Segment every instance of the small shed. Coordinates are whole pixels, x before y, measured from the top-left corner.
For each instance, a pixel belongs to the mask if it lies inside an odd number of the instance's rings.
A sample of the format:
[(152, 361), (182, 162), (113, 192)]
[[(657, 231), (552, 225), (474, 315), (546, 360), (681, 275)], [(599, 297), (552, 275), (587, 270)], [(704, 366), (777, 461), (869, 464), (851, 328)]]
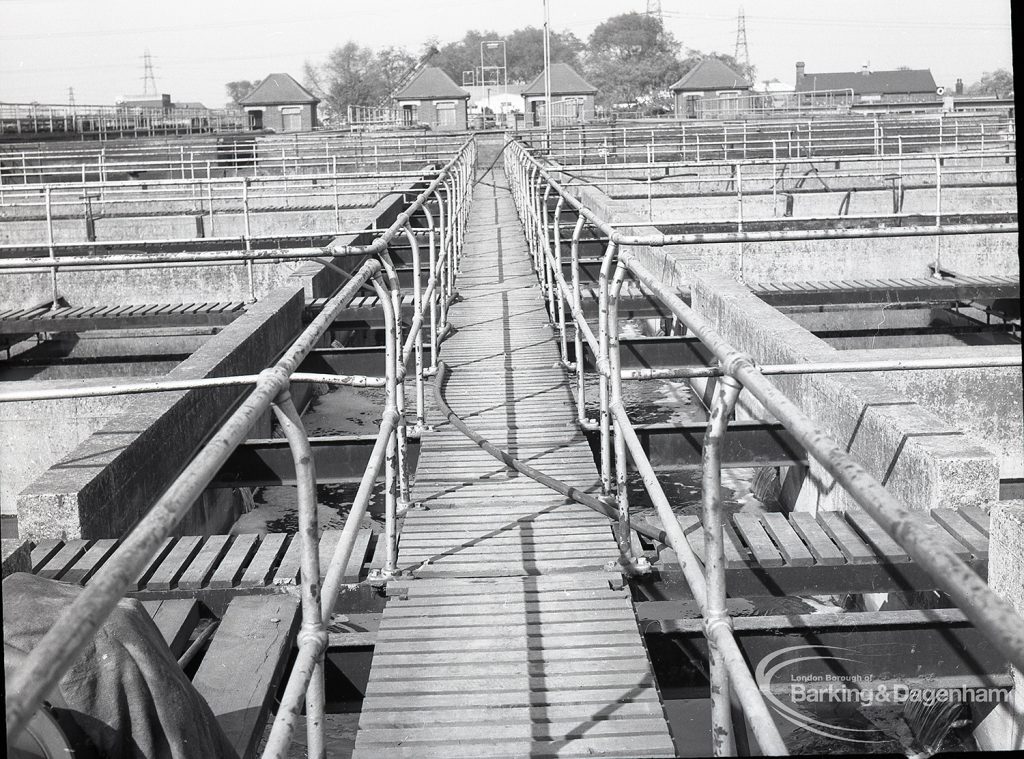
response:
[(714, 112), (730, 111), (730, 104), (735, 105), (735, 110), (740, 110), (741, 100), (751, 89), (751, 83), (720, 60), (711, 56), (703, 59), (686, 74), (669, 88), (673, 92), (675, 114), (677, 118), (695, 118), (702, 110), (700, 101), (714, 99), (715, 103)]
[(240, 101), (240, 105), (247, 115), (249, 128), (255, 130), (266, 129), (278, 132), (312, 131), (318, 124), (317, 107), (320, 101), (287, 73), (273, 73), (261, 81), (256, 88)]
[(465, 131), (467, 127), (467, 112), (470, 93), (457, 85), (444, 71), (436, 67), (424, 67), (412, 80), (393, 95), (396, 107), (401, 113), (402, 123), (407, 125), (426, 124), (439, 130), (452, 131)]
[[(568, 124), (583, 123), (593, 118), (597, 88), (591, 85), (569, 65), (564, 63), (552, 63), (550, 69), (550, 81), (552, 124)], [(523, 89), (522, 94), (527, 123), (536, 126), (543, 126), (546, 112), (544, 71), (543, 70)]]

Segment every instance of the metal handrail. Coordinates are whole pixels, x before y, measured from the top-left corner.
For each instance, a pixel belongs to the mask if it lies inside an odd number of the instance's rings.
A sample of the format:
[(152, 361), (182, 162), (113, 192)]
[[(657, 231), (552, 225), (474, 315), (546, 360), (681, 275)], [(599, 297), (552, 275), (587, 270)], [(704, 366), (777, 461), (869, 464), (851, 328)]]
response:
[[(397, 490), (408, 486), (400, 471), (398, 434), (404, 426), (404, 407), (399, 383), (403, 373), (395, 304), (401, 302), (396, 277), (383, 277), (389, 244), (401, 234), (413, 241), (410, 224), (414, 214), (427, 213), (432, 255), (434, 226), (425, 203), (435, 195), (439, 200), (438, 208), (444, 219), (436, 227), (439, 240), (436, 266), (430, 270), (426, 295), (421, 294), (418, 315), (420, 325), (428, 308), (434, 325), (438, 308), (442, 324), (447, 323), (448, 302), (434, 296), (431, 286), (440, 278), (453, 282), (468, 212), (475, 144), (471, 138), (384, 233), (366, 246), (338, 246), (337, 253), (343, 256), (358, 247), (367, 255), (384, 257), (385, 261), (367, 260), (273, 365), (256, 376), (204, 379), (183, 382), (147, 381), (62, 390), (82, 395), (148, 392), (253, 383), (253, 390), (133, 529), (74, 602), (41, 639), (12, 678), (6, 705), (6, 722), (9, 739), (17, 734), (125, 593), (129, 585), (266, 410), (273, 408), (292, 452), (298, 485), (302, 575), (302, 625), (299, 637), (299, 651), (264, 755), (284, 756), (299, 710), (299, 701), (305, 694), (309, 751), (323, 754), (323, 657), (327, 639), (324, 624), (330, 613), (381, 463), (386, 467), (385, 539), (388, 545), (385, 576), (396, 573)], [(288, 391), (301, 359), (309, 353), (343, 309), (368, 282), (373, 284), (384, 312), (386, 329), (386, 402), (380, 431), (342, 535), (324, 579), (325, 595), (321, 596), (314, 470), (308, 440)], [(376, 381), (380, 378), (334, 378), (340, 384)], [(425, 370), (421, 353), (417, 352), (416, 373), (422, 377)], [(298, 375), (302, 381), (322, 381), (323, 375)], [(44, 397), (47, 391), (28, 391), (29, 397)], [(410, 333), (418, 342), (420, 326)], [(0, 400), (16, 400), (10, 393)]]
[[(681, 235), (631, 235), (621, 233), (559, 184), (542, 164), (516, 141), (504, 152), (515, 204), (526, 231), (535, 271), (549, 298), (555, 290), (574, 320), (577, 347), (575, 371), (582, 376), (581, 338), (586, 340), (596, 358), (600, 384), (601, 475), (605, 493), (611, 493), (612, 426), (614, 422), (620, 525), (629, 524), (620, 515), (628, 513), (624, 473), (628, 448), (705, 619), (705, 632), (712, 650), (711, 668), (712, 690), (722, 694), (713, 705), (716, 753), (729, 753), (732, 733), (727, 709), (730, 678), (740, 687), (732, 694), (742, 702), (759, 743), (766, 752), (777, 753), (785, 750), (752, 676), (738, 652), (722, 602), (725, 563), (717, 560), (724, 544), (715, 481), (721, 466), (719, 441), (726, 430), (728, 415), (742, 387), (760, 401), (886, 532), (914, 558), (1012, 664), (1024, 667), (1024, 622), (1009, 603), (994, 593), (958, 556), (933, 538), (918, 516), (907, 510), (861, 465), (772, 383), (750, 357), (733, 348), (713, 327), (652, 274), (626, 246), (657, 246), (711, 242), (905, 236), (907, 230), (804, 230)], [(617, 301), (627, 271), (709, 348), (719, 362), (720, 387), (714, 402), (704, 448), (703, 504), (708, 577), (700, 570), (621, 402)], [(585, 221), (608, 237), (599, 280), (598, 336), (586, 323), (579, 300), (578, 243)], [(573, 257), (572, 284), (566, 282), (551, 246), (558, 245), (559, 213), (567, 205), (578, 214), (570, 249)], [(983, 231), (1016, 232), (1016, 224), (922, 228), (910, 234), (968, 234)], [(550, 196), (558, 198), (552, 223), (547, 219)], [(816, 366), (813, 371), (845, 370), (836, 367)], [(779, 373), (794, 373), (799, 367), (785, 366)], [(577, 400), (582, 412), (582, 392)], [(557, 325), (564, 334), (563, 320)]]

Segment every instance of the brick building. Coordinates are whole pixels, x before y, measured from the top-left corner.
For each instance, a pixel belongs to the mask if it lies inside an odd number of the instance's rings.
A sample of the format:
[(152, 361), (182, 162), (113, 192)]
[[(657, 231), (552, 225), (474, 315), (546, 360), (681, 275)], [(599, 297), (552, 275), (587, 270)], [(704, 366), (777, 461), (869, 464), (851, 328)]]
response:
[(424, 124), (439, 130), (452, 131), (463, 131), (467, 129), (467, 112), (470, 93), (458, 86), (444, 71), (436, 67), (424, 67), (412, 80), (393, 95), (396, 107), (401, 111), (402, 123), (407, 125)]
[(287, 73), (273, 73), (264, 78), (255, 89), (240, 101), (240, 105), (247, 115), (249, 128), (255, 130), (266, 129), (276, 132), (287, 132), (310, 131), (318, 125), (317, 108), (320, 101)]

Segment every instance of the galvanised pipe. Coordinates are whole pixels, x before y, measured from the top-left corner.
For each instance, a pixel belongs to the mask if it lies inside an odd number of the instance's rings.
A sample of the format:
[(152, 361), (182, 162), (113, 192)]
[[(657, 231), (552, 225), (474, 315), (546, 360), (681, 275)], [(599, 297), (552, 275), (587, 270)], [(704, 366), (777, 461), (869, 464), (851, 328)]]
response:
[[(435, 233), (434, 219), (429, 207), (425, 204), (422, 209), (426, 218), (428, 233), (428, 267), (430, 275), (426, 297), (429, 305), (430, 372), (436, 371), (439, 344), (438, 337), (438, 294), (436, 285), (439, 279)], [(439, 193), (434, 193), (440, 207), (441, 201)]]
[(379, 272), (379, 264), (371, 261), (363, 265), (357, 275), (329, 301), (328, 305), (302, 333), (273, 367), (262, 372), (253, 391), (241, 404), (125, 538), (110, 560), (99, 569), (88, 585), (37, 644), (11, 678), (6, 705), (6, 723), (9, 740), (18, 734), (41, 703), (43, 696), (51, 690), (123, 596), (145, 564), (188, 511), (237, 446), (246, 439), (252, 426), (288, 386), (290, 376), (328, 328), (342, 308), (350, 302), (365, 281)]
[(547, 300), (548, 322), (552, 324), (556, 322), (555, 303), (553, 289), (551, 285), (551, 247), (552, 233), (550, 227), (548, 201), (551, 189), (550, 185), (546, 185), (540, 202), (541, 214), (541, 226), (538, 231), (540, 238), (540, 246), (539, 251), (542, 261), (542, 266), (540, 274), (540, 282), (543, 294)]
[[(423, 383), (424, 371), (422, 338), (423, 304), (419, 244), (409, 227), (406, 227), (406, 235), (412, 250), (413, 284), (413, 304), (415, 317), (409, 331), (409, 339), (414, 341), (415, 371), (416, 427), (421, 430), (424, 426), (424, 388)], [(430, 279), (433, 279), (433, 272), (430, 272)], [(405, 365), (403, 351), (403, 370)]]
[[(35, 388), (24, 390), (0, 390), (0, 403), (76, 398), (99, 397), (188, 390), (202, 388), (254, 385), (259, 381), (260, 375), (240, 375), (227, 377), (212, 377), (187, 380), (142, 380), (120, 383), (108, 383), (51, 389)], [(332, 386), (385, 387), (385, 378), (356, 375), (341, 375), (295, 372), (290, 378), (290, 382), (299, 383), (326, 384)]]
[[(587, 422), (585, 407), (585, 360), (583, 342), (579, 325), (583, 315), (581, 298), (579, 272), (579, 240), (585, 220), (582, 215), (578, 215), (576, 223), (573, 230), (570, 247), (571, 263), (571, 287), (572, 299), (570, 304), (571, 314), (574, 319), (574, 337), (575, 365), (577, 392), (577, 421), (582, 424)], [(561, 291), (564, 283), (560, 267), (556, 272)]]
[[(602, 493), (607, 494), (611, 492), (611, 416), (609, 408), (609, 371), (599, 373), (600, 435), (600, 454)], [(608, 320), (609, 276), (612, 264), (618, 248), (614, 242), (609, 242), (602, 260), (599, 276), (598, 351), (595, 355), (609, 367), (609, 337)]]
[[(313, 759), (326, 759), (326, 750), (323, 733), (325, 708), (324, 656), (327, 645), (327, 634), (321, 610), (319, 555), (319, 531), (315, 468), (311, 447), (300, 417), (287, 388), (277, 396), (272, 407), (276, 418), (288, 442), (295, 468), (298, 509), (298, 537), (300, 541), (300, 584), (302, 620), (298, 637), (299, 648), (310, 648), (315, 655), (313, 666), (305, 693), (307, 740), (307, 755)], [(291, 709), (286, 712), (297, 717), (297, 709)]]
[[(804, 364), (773, 364), (757, 365), (757, 369), (765, 376), (788, 375), (926, 370), (969, 368), (997, 368), (1022, 366), (1022, 359), (1018, 357), (980, 357), (917, 359), (897, 359), (837, 362), (811, 362)], [(649, 380), (662, 379), (720, 377), (726, 373), (720, 366), (687, 366), (689, 367), (623, 369), (621, 373), (622, 380)]]
[[(534, 159), (530, 158), (531, 164), (574, 209), (617, 245), (661, 247), (669, 245), (703, 244), (741, 242), (761, 242), (832, 239), (850, 239), (992, 233), (1017, 233), (1017, 223), (898, 227), (879, 229), (837, 229), (737, 232), (664, 235), (625, 235), (618, 232), (613, 225), (600, 218), (550, 176)], [(521, 151), (526, 151), (517, 143)]]
[(980, 630), (1014, 666), (1024, 669), (1024, 621), (1009, 603), (993, 592), (982, 579), (944, 544), (934, 538), (919, 516), (905, 509), (855, 458), (851, 456), (794, 403), (761, 374), (751, 359), (734, 348), (701, 316), (695, 312), (659, 281), (627, 251), (621, 256), (634, 276), (668, 307), (717, 357), (726, 373), (734, 377), (792, 433), (794, 437), (839, 483), (892, 538), (938, 583), (940, 587)]
[[(607, 352), (609, 363), (611, 398), (611, 404), (622, 404), (621, 360), (619, 338), (618, 306), (623, 281), (627, 270), (620, 261), (616, 266), (609, 294), (607, 309), (607, 324), (603, 333), (607, 336)], [(628, 486), (627, 480), (628, 464), (624, 439), (616, 419), (615, 423), (614, 448), (615, 493), (618, 507), (618, 529), (616, 534), (620, 553), (624, 562), (634, 563), (630, 530)]]
[(740, 392), (740, 385), (732, 378), (727, 376), (720, 379), (706, 430), (702, 452), (702, 514), (705, 548), (705, 569), (707, 599), (704, 616), (705, 633), (709, 646), (712, 721), (715, 726), (712, 737), (715, 756), (731, 756), (736, 754), (736, 740), (733, 730), (729, 675), (722, 654), (710, 629), (721, 624), (731, 630), (732, 626), (726, 603), (726, 587), (723, 525), (724, 521), (720, 494), (721, 488), (722, 440), (726, 432), (728, 421)]
[(401, 305), (402, 299), (400, 283), (395, 267), (388, 252), (384, 252), (379, 256), (388, 285), (387, 290), (391, 298), (393, 318), (393, 328), (386, 325), (385, 330), (394, 329), (396, 350), (395, 365), (396, 378), (401, 376), (403, 380), (397, 382), (395, 389), (395, 401), (399, 417), (396, 433), (396, 438), (398, 477), (399, 507), (404, 511), (410, 503), (409, 494), (408, 443), (404, 379), (405, 370), (404, 363), (399, 365), (400, 360), (398, 351), (403, 344), (402, 335)]
[[(554, 261), (552, 265), (552, 280), (550, 287), (553, 297), (557, 297), (557, 319), (560, 353), (563, 366), (568, 366), (568, 360), (565, 313), (565, 299), (559, 287), (556, 295), (553, 271), (561, 271), (562, 263), (562, 252), (560, 234), (560, 219), (564, 198), (559, 196), (555, 206), (552, 230), (552, 246), (554, 250)], [(552, 314), (553, 321), (556, 315)]]
[(385, 342), (385, 376), (386, 380), (385, 411), (391, 410), (395, 419), (393, 431), (388, 435), (385, 460), (385, 565), (381, 573), (386, 577), (393, 577), (397, 571), (397, 502), (400, 459), (399, 454), (398, 436), (403, 422), (403, 412), (400, 405), (398, 374), (399, 370), (399, 346), (397, 326), (400, 312), (396, 310), (387, 297), (388, 290), (379, 277), (374, 279), (374, 285), (383, 307)]
[[(706, 612), (707, 591), (705, 578), (653, 469), (633, 428), (622, 403), (611, 405), (611, 412), (616, 418), (637, 470), (661, 520), (668, 543), (674, 551), (690, 590), (703, 616)], [(744, 709), (759, 746), (766, 755), (784, 755), (788, 752), (760, 691), (728, 626), (718, 624), (704, 630), (722, 654), (724, 663), (734, 684), (738, 700)]]

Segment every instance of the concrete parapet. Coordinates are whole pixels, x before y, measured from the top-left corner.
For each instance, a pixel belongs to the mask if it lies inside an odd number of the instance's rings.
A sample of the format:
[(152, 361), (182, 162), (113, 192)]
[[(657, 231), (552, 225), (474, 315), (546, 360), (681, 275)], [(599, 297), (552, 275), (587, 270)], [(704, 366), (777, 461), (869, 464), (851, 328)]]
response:
[[(1012, 605), (1018, 614), (1024, 616), (1024, 553), (1020, 550), (1024, 542), (1024, 501), (996, 503), (991, 512), (988, 580), (990, 587)], [(1013, 688), (1009, 702), (996, 704), (986, 715), (975, 705), (975, 719), (980, 721), (974, 733), (981, 750), (1024, 751), (1024, 673), (1011, 666)]]
[[(50, 537), (66, 539), (120, 537), (139, 519), (198, 450), (213, 429), (245, 394), (239, 388), (219, 388), (139, 396), (131, 401), (124, 412), (97, 431), (25, 489), (18, 498), (19, 536), (31, 539)], [(172, 380), (259, 372), (284, 348), (300, 326), (304, 296), (301, 282), (289, 288), (281, 288), (257, 303), (166, 376)]]
[[(978, 505), (998, 499), (999, 469), (997, 454), (955, 425), (927, 409), (877, 377), (850, 375), (799, 375), (774, 377), (775, 384), (859, 460), (898, 498), (911, 509)], [(705, 272), (693, 275), (692, 306), (710, 321), (731, 344), (763, 363), (841, 360), (841, 354), (751, 293), (747, 287), (724, 275)], [(820, 466), (813, 462), (795, 507), (808, 510), (846, 508), (852, 501)], [(764, 418), (767, 412), (744, 392), (739, 406), (752, 417)]]
[[(25, 488), (17, 498), (19, 536), (27, 539), (120, 537), (146, 512), (247, 392), (237, 388), (219, 388), (137, 396), (126, 403), (123, 410)], [(317, 262), (263, 266), (280, 270), (278, 281), (266, 284), (270, 291), (167, 375), (168, 380), (257, 373), (267, 366), (288, 346), (301, 329), (305, 299), (329, 295), (343, 282), (343, 275)], [(236, 497), (229, 491), (206, 491), (177, 529), (178, 534), (215, 531), (233, 523)], [(390, 226), (402, 208), (401, 196), (390, 196), (376, 205), (370, 227)], [(358, 233), (337, 240), (343, 245), (369, 242), (368, 234)], [(226, 300), (223, 292), (212, 300)]]
[[(888, 383), (896, 390), (999, 451), (1000, 461), (1000, 479), (1024, 478), (1024, 411), (1022, 407), (1022, 373), (1019, 367), (905, 371), (874, 373), (870, 376)], [(881, 350), (846, 350), (838, 352), (837, 359), (848, 361), (898, 359), (1020, 357), (1020, 345), (986, 346), (907, 348)]]
[[(55, 400), (0, 403), (0, 514), (9, 515), (17, 514), (17, 495), (30, 483), (45, 472), (47, 468), (70, 453), (83, 441), (118, 415), (128, 403), (127, 397), (75, 398)], [(32, 389), (68, 387), (79, 383), (67, 380), (43, 381), (34, 380), (29, 383), (13, 383), (17, 385), (31, 385)], [(12, 383), (4, 383), (9, 388)]]

